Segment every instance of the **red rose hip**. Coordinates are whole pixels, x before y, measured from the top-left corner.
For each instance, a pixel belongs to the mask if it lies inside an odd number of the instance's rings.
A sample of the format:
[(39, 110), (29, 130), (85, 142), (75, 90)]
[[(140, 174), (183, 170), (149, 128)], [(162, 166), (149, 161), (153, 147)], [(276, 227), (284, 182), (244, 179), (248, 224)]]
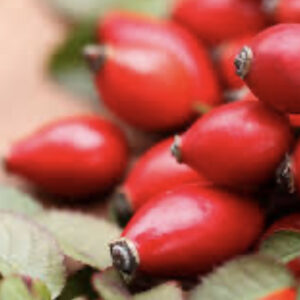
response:
[(95, 73), (95, 83), (103, 101), (114, 113), (128, 123), (143, 130), (152, 131), (168, 130), (182, 125), (191, 119), (195, 114), (195, 106), (199, 104), (207, 106), (214, 106), (221, 102), (220, 88), (208, 54), (204, 46), (187, 31), (171, 21), (162, 21), (127, 13), (115, 13), (107, 16), (99, 26), (99, 34), (104, 45), (100, 46), (86, 47), (85, 54)]
[(175, 19), (185, 25), (198, 35), (203, 40), (211, 44), (216, 44), (226, 40), (239, 37), (248, 34), (255, 33), (262, 29), (265, 21), (258, 2), (251, 0), (179, 0), (174, 10), (173, 14)]
[(281, 23), (300, 23), (300, 4), (299, 0), (264, 0), (263, 3), (263, 7), (266, 13), (267, 13), (272, 16), (272, 17), (276, 22)]
[(243, 78), (252, 91), (260, 100), (277, 109), (289, 113), (300, 113), (300, 78), (299, 74), (300, 66), (299, 54), (300, 50), (300, 24), (281, 24), (269, 28), (260, 33), (246, 46), (240, 52), (235, 61), (237, 73)]
[(154, 196), (180, 185), (192, 182), (197, 182), (205, 184), (209, 184), (207, 179), (186, 165), (178, 163), (174, 157), (171, 154), (169, 150), (174, 138), (168, 138), (150, 148), (144, 155), (142, 155), (133, 167), (124, 183), (122, 185), (118, 194), (114, 199), (114, 203), (113, 204), (115, 212), (119, 220), (128, 220), (130, 216)]
[(45, 126), (24, 139), (14, 144), (5, 158), (6, 169), (10, 172), (25, 178), (48, 192), (62, 196), (71, 197), (79, 197), (86, 196), (101, 191), (107, 190), (120, 179), (127, 165), (128, 155), (127, 143), (121, 131), (114, 125), (108, 121), (95, 116), (76, 116), (56, 121)]
[(176, 137), (171, 150), (173, 154), (178, 160), (183, 162), (197, 170), (211, 181), (219, 185), (241, 189), (252, 189), (267, 182), (275, 173), (275, 171), (289, 149), (292, 138), (288, 120), (285, 116), (267, 107), (263, 103), (256, 101), (238, 101), (238, 102), (227, 104), (213, 110), (201, 118), (189, 129), (181, 136)]
[(265, 297), (260, 299), (261, 300), (296, 300), (297, 298), (297, 293), (295, 289), (296, 288), (289, 288), (279, 291), (277, 291), (268, 296)]
[(262, 229), (264, 217), (257, 203), (251, 199), (211, 187), (204, 187), (198, 184), (187, 184), (171, 191), (159, 195), (148, 202), (135, 214), (122, 233), (122, 238), (110, 244), (113, 261), (118, 270), (127, 275), (133, 275), (136, 271), (159, 276), (187, 276), (210, 270), (214, 265), (243, 252), (257, 239)]

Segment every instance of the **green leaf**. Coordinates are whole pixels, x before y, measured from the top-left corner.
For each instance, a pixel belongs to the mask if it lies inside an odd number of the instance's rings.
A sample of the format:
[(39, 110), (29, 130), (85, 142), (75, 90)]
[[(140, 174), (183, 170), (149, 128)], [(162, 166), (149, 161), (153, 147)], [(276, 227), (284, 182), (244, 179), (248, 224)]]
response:
[(131, 295), (123, 281), (116, 270), (114, 268), (110, 268), (99, 274), (96, 274), (93, 278), (93, 284), (95, 289), (104, 300), (151, 300), (155, 299), (166, 300), (184, 300), (183, 292), (177, 284), (176, 282), (168, 282), (145, 292), (134, 295)]
[(22, 278), (18, 277), (7, 277), (1, 282), (0, 289), (0, 299), (3, 300), (50, 300), (51, 298), (49, 291), (45, 285), (39, 281), (36, 280), (30, 283), (30, 287), (26, 284)]
[(193, 290), (190, 295), (190, 300), (201, 300), (205, 299), (216, 300), (247, 300), (260, 299), (268, 295), (273, 292), (283, 289), (296, 286), (295, 280), (290, 272), (281, 264), (272, 258), (259, 255), (250, 255), (236, 259), (235, 259), (226, 263), (221, 267), (220, 267), (203, 279), (202, 283)]
[(99, 274), (94, 275), (93, 280), (93, 284), (94, 288), (104, 300), (128, 300), (132, 299), (132, 298), (124, 283), (120, 277), (117, 271), (113, 268), (110, 268)]
[(29, 215), (33, 215), (38, 213), (42, 211), (43, 209), (41, 205), (36, 201), (25, 193), (21, 192), (16, 189), (12, 187), (0, 185), (0, 211), (6, 211), (20, 213)]
[(89, 20), (94, 20), (104, 16), (104, 15), (110, 11), (118, 9), (144, 13), (150, 15), (158, 17), (164, 17), (169, 15), (173, 4), (175, 0), (83, 0), (48, 0), (48, 3), (58, 10), (61, 14), (74, 21), (79, 22)]
[(0, 272), (4, 277), (16, 274), (31, 278), (34, 280), (38, 279), (45, 283), (50, 291), (53, 298), (57, 297), (63, 288), (65, 281), (65, 268), (63, 262), (64, 258), (60, 251), (60, 249), (55, 240), (49, 233), (39, 226), (23, 216), (10, 213), (0, 212)]
[(87, 23), (79, 24), (72, 29), (64, 43), (55, 50), (49, 64), (50, 72), (52, 76), (57, 82), (76, 95), (83, 96), (95, 101), (97, 97), (94, 86), (92, 75), (83, 57), (82, 52), (83, 47), (89, 44), (97, 42), (96, 41), (95, 31), (96, 32), (94, 23), (90, 22)]
[(85, 267), (72, 275), (68, 278), (67, 282), (61, 294), (57, 299), (58, 300), (67, 300), (74, 299), (72, 300), (78, 299), (78, 300), (84, 295), (88, 297), (88, 299), (98, 299), (97, 294), (95, 293), (91, 284), (91, 280), (94, 270), (88, 267)]
[(157, 17), (168, 17), (174, 4), (175, 0), (142, 0), (144, 1), (138, 0), (119, 0), (119, 7), (125, 10), (141, 13)]
[(172, 299), (173, 300), (184, 300), (184, 297), (183, 292), (176, 282), (168, 282), (164, 284), (163, 284), (148, 291), (138, 294), (133, 297), (134, 300), (151, 300), (155, 299), (166, 300)]
[(274, 233), (265, 240), (263, 242), (260, 247), (260, 253), (271, 256), (272, 257), (285, 264), (300, 256), (300, 233), (291, 231), (279, 231)]
[(121, 232), (119, 228), (103, 219), (97, 218), (80, 213), (65, 211), (54, 211), (45, 212), (36, 217), (37, 222), (46, 227), (57, 239), (65, 255), (77, 261), (98, 269), (104, 269), (112, 264), (108, 244), (113, 240), (119, 237)]

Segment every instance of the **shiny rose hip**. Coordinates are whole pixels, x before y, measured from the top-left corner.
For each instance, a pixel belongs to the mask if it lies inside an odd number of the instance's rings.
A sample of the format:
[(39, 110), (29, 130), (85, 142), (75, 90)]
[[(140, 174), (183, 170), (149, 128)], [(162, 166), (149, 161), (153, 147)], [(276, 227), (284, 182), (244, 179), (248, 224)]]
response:
[(204, 41), (210, 44), (216, 44), (223, 41), (258, 32), (264, 27), (265, 19), (260, 9), (260, 5), (257, 1), (249, 0), (178, 0), (173, 13), (175, 20), (185, 25), (201, 38)]
[(204, 187), (198, 184), (187, 184), (155, 197), (144, 205), (133, 217), (124, 230), (121, 238), (110, 245), (113, 262), (117, 269), (126, 275), (133, 276), (136, 271), (157, 276), (186, 276), (195, 275), (209, 270), (217, 264), (247, 250), (258, 237), (263, 227), (264, 217), (258, 205), (253, 199), (210, 187)]
[(87, 116), (71, 117), (53, 122), (46, 125), (29, 136), (15, 143), (11, 148), (5, 159), (5, 164), (8, 171), (24, 178), (41, 188), (50, 193), (73, 198), (87, 196), (99, 192), (107, 190), (120, 180), (127, 166), (128, 154), (127, 142), (122, 132), (114, 125), (108, 121), (95, 116)]
[(300, 113), (300, 78), (299, 74), (300, 66), (299, 54), (300, 50), (300, 24), (281, 24), (269, 28), (263, 31), (253, 38), (249, 44), (244, 47), (236, 58), (235, 62), (237, 74), (241, 76), (252, 91), (260, 100), (281, 111), (288, 113)]
[(102, 45), (96, 46), (90, 46), (85, 49), (85, 55), (89, 63), (95, 72), (95, 83), (99, 93), (104, 102), (115, 114), (128, 123), (134, 126), (147, 131), (155, 131), (168, 130), (182, 125), (191, 119), (195, 113), (195, 108), (198, 104), (210, 107), (219, 104), (221, 100), (219, 84), (208, 54), (200, 42), (187, 31), (171, 21), (163, 21), (128, 13), (114, 13), (107, 16), (99, 25), (98, 32)]
[(300, 23), (300, 4), (299, 0), (263, 0), (263, 8), (267, 14), (269, 14), (275, 22), (280, 23)]
[(119, 192), (114, 199), (113, 207), (119, 220), (128, 220), (130, 216), (154, 196), (183, 184), (193, 182), (197, 182), (205, 184), (209, 184), (208, 180), (198, 173), (186, 165), (178, 163), (174, 157), (170, 154), (170, 147), (173, 141), (173, 138), (169, 138), (160, 142), (148, 150), (145, 154), (140, 157), (133, 167), (125, 181), (119, 190)]
[(289, 123), (286, 117), (257, 101), (238, 101), (238, 102), (227, 104), (213, 110), (205, 115), (192, 125), (183, 135), (176, 137), (171, 149), (174, 156), (180, 161), (194, 168), (214, 183), (220, 185), (234, 188), (242, 190), (254, 189), (270, 180), (286, 154), (289, 150), (292, 139)]

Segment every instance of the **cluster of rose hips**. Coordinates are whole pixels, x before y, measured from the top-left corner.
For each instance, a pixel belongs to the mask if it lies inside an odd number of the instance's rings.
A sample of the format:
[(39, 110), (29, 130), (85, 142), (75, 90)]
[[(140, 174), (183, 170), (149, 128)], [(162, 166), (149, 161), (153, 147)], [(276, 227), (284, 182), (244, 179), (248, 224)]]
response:
[[(111, 243), (110, 248), (114, 265), (124, 275), (132, 277), (139, 272), (158, 277), (177, 277), (201, 275), (223, 262), (247, 251), (260, 237), (264, 229), (265, 214), (254, 194), (276, 176), (287, 185), (289, 191), (300, 193), (300, 142), (296, 143), (292, 129), (299, 126), (300, 100), (300, 23), (300, 6), (297, 0), (263, 1), (264, 13), (261, 1), (247, 0), (217, 0), (213, 6), (210, 0), (180, 0), (174, 10), (172, 20), (158, 20), (130, 13), (116, 12), (107, 15), (98, 25), (99, 45), (85, 47), (85, 55), (95, 75), (95, 82), (102, 99), (117, 116), (129, 124), (145, 131), (165, 132), (190, 125), (200, 111), (204, 114), (182, 134), (167, 138), (155, 145), (137, 160), (112, 203), (119, 219), (126, 222), (133, 214), (120, 239)], [(128, 150), (126, 139), (116, 126), (96, 116), (80, 116), (58, 121), (49, 125), (14, 145), (5, 160), (7, 169), (28, 179), (48, 192), (65, 197), (84, 197), (110, 188), (120, 180), (127, 166)], [(283, 219), (271, 227), (263, 239), (280, 230), (300, 231), (300, 214), (294, 214)], [(280, 290), (274, 297), (262, 296), (258, 299), (296, 299), (296, 289), (290, 287)], [(292, 271), (300, 273), (299, 258), (287, 262)], [(232, 103), (223, 104), (222, 87), (226, 89), (225, 98), (229, 97)], [(215, 62), (207, 49), (214, 49)]]

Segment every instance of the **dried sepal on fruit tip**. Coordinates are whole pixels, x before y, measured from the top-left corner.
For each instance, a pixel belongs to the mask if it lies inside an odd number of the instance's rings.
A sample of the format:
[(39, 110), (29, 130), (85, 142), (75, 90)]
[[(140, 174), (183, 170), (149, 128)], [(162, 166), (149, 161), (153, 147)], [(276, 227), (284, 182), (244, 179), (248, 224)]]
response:
[(271, 14), (272, 16), (276, 10), (279, 4), (280, 0), (263, 0), (261, 5), (262, 9), (262, 11), (266, 13), (267, 14)]
[(253, 54), (252, 49), (248, 46), (244, 46), (240, 52), (236, 57), (234, 63), (234, 64), (236, 68), (236, 74), (242, 78), (243, 79), (245, 78), (248, 73), (250, 69), (253, 58)]
[(272, 258), (261, 255), (250, 255), (231, 260), (220, 267), (203, 279), (202, 283), (191, 292), (190, 300), (200, 300), (204, 299), (223, 300), (238, 300), (245, 299), (245, 295), (247, 295), (247, 299), (261, 299), (277, 291), (285, 289), (296, 287), (296, 282), (291, 273), (281, 264)]
[(97, 73), (102, 67), (105, 62), (106, 59), (108, 54), (108, 46), (104, 45), (88, 45), (84, 47), (83, 51), (83, 55), (90, 69), (95, 73)]
[(284, 160), (283, 161), (280, 165), (276, 172), (276, 180), (279, 185), (285, 190), (289, 192), (291, 194), (295, 193), (296, 189), (295, 183), (295, 179), (292, 170), (292, 164), (290, 155), (286, 155)]
[(170, 148), (171, 154), (176, 158), (177, 162), (181, 163), (180, 162), (182, 161), (181, 152), (181, 137), (178, 135), (177, 134), (174, 138), (174, 141)]
[(122, 192), (123, 191), (118, 191), (112, 198), (110, 207), (112, 216), (121, 226), (124, 226), (129, 220), (133, 213), (133, 211), (127, 196), (126, 193)]
[(138, 267), (139, 263), (139, 255), (135, 246), (131, 241), (125, 238), (121, 238), (111, 243), (110, 244), (110, 251), (114, 266), (119, 270), (124, 277), (126, 279), (130, 280), (130, 278), (133, 278)]

